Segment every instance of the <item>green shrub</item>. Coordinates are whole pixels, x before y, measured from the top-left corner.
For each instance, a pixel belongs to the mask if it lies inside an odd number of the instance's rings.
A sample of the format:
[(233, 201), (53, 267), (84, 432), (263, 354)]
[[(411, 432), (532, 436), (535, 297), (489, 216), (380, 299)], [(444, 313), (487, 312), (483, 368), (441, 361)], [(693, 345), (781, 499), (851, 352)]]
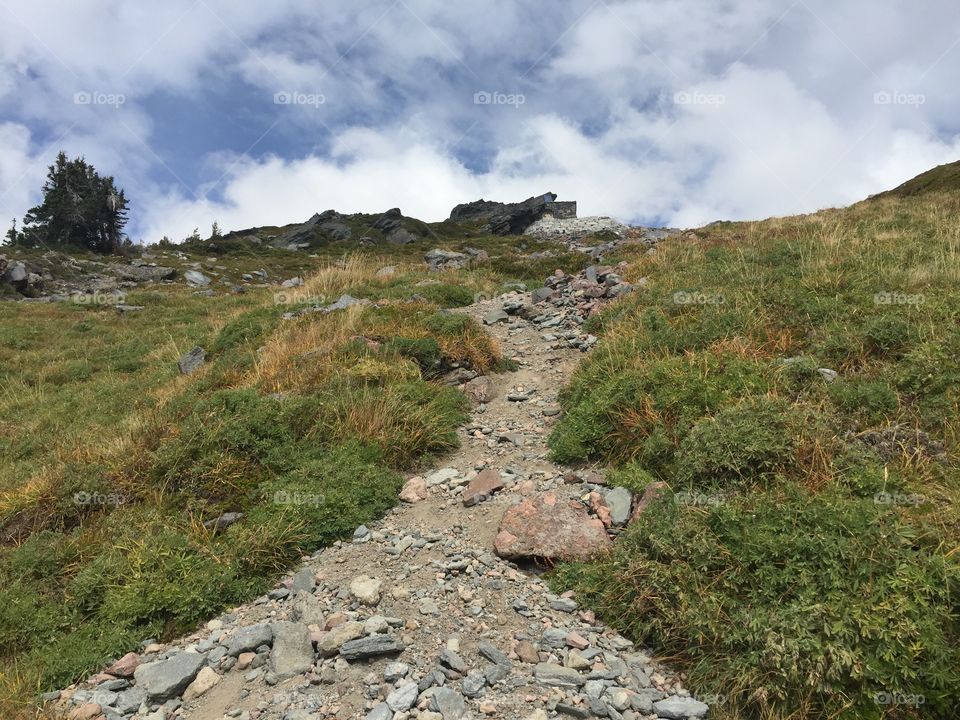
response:
[(896, 412), (899, 404), (898, 394), (885, 381), (851, 380), (842, 379), (830, 384), (828, 388), (828, 393), (835, 406), (840, 410), (852, 416), (858, 416), (869, 422), (878, 422)]
[(560, 396), (567, 412), (550, 436), (550, 444), (555, 458), (563, 463), (594, 459), (628, 461), (642, 458), (650, 470), (657, 470), (670, 462), (680, 441), (698, 421), (741, 398), (765, 391), (770, 385), (758, 363), (733, 355), (720, 355), (708, 353), (661, 357), (631, 358), (628, 349), (615, 344), (599, 348), (579, 369), (571, 386)]
[(779, 368), (780, 381), (784, 388), (793, 393), (803, 392), (822, 380), (818, 371), (819, 365), (813, 358), (805, 357), (798, 357), (782, 362)]
[(680, 442), (677, 465), (679, 477), (684, 481), (695, 484), (740, 483), (767, 479), (779, 472), (791, 457), (795, 441), (795, 434), (793, 413), (787, 402), (758, 397), (746, 400), (719, 413), (715, 417), (701, 419)]
[(220, 331), (212, 346), (213, 354), (220, 354), (238, 347), (259, 344), (278, 325), (280, 318), (280, 313), (277, 308), (271, 306), (247, 312), (236, 319), (226, 324)]
[(618, 542), (609, 561), (560, 568), (554, 581), (555, 589), (576, 589), (579, 599), (599, 608), (605, 618), (628, 632), (636, 641), (689, 660), (691, 686), (699, 692), (726, 695), (727, 701), (716, 709), (725, 717), (878, 717), (877, 692), (924, 696), (923, 715), (948, 718), (960, 702), (960, 637), (956, 601), (960, 587), (960, 565), (936, 543), (926, 543), (891, 507), (831, 493), (811, 497), (799, 488), (778, 493), (740, 497), (727, 502), (694, 508), (665, 499), (643, 515)]
[(441, 351), (436, 340), (432, 338), (412, 338), (394, 337), (386, 341), (382, 347), (385, 352), (393, 353), (412, 360), (418, 365), (425, 376), (435, 375), (441, 368), (443, 359)]
[(873, 318), (866, 323), (864, 331), (866, 349), (873, 354), (884, 356), (898, 356), (912, 342), (914, 335), (914, 329), (906, 319), (891, 315), (885, 315)]

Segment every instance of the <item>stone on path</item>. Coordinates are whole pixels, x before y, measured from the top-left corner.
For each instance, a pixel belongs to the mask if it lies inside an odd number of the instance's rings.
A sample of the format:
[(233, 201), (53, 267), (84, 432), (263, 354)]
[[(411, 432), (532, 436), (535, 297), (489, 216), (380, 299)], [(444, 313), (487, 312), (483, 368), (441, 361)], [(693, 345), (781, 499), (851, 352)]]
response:
[(404, 502), (412, 504), (428, 499), (428, 491), (426, 482), (422, 477), (416, 476), (407, 481), (403, 487), (399, 495), (399, 499)]
[(434, 689), (431, 700), (431, 708), (440, 713), (444, 720), (460, 720), (465, 717), (467, 711), (463, 697), (461, 694), (450, 688), (444, 687)]
[(551, 663), (539, 663), (534, 670), (534, 676), (540, 684), (554, 687), (575, 688), (582, 686), (587, 679), (575, 669), (561, 666)]
[(187, 688), (183, 696), (183, 700), (190, 700), (198, 697), (204, 694), (220, 682), (221, 678), (219, 674), (210, 667), (204, 667), (200, 671), (195, 679)]
[(140, 659), (137, 653), (131, 652), (125, 655), (112, 665), (105, 669), (105, 673), (121, 678), (129, 678), (133, 677), (134, 672), (140, 663)]
[(488, 404), (495, 398), (495, 387), (493, 382), (488, 376), (481, 376), (468, 381), (464, 386), (463, 390), (472, 403), (477, 404)]
[(347, 661), (359, 660), (382, 655), (388, 655), (400, 653), (404, 648), (404, 644), (390, 636), (382, 634), (348, 641), (341, 646), (339, 654)]
[(269, 624), (256, 624), (239, 629), (231, 639), (228, 649), (228, 655), (236, 657), (245, 652), (254, 651), (259, 647), (265, 645), (271, 645), (273, 640), (273, 632)]
[(400, 686), (387, 695), (386, 702), (390, 709), (395, 712), (404, 712), (410, 709), (416, 702), (419, 692), (417, 683), (412, 682), (405, 685)]
[(323, 656), (331, 656), (337, 654), (342, 646), (348, 642), (363, 637), (365, 631), (364, 623), (354, 621), (350, 621), (337, 625), (324, 634), (317, 643), (318, 649)]
[(179, 652), (166, 659), (141, 665), (136, 669), (134, 676), (137, 686), (142, 688), (150, 701), (162, 701), (180, 696), (206, 663), (206, 655), (186, 652)]
[(582, 505), (575, 501), (564, 501), (551, 491), (526, 500), (509, 508), (502, 518), (494, 544), (495, 552), (502, 557), (510, 559), (527, 558), (541, 558), (547, 560), (584, 560), (610, 550), (611, 541), (601, 521), (590, 517)]
[(653, 707), (658, 716), (670, 720), (686, 720), (704, 717), (710, 708), (706, 704), (689, 697), (672, 696), (654, 703)]
[(471, 481), (463, 492), (462, 499), (464, 506), (470, 507), (480, 503), (490, 498), (495, 493), (505, 487), (502, 479), (500, 473), (490, 468), (487, 468), (482, 471)]
[(313, 666), (314, 656), (309, 631), (305, 625), (289, 622), (281, 622), (273, 624), (273, 648), (270, 659), (272, 670), (281, 680), (306, 673)]
[(492, 310), (483, 317), (484, 324), (492, 325), (509, 322), (509, 316), (504, 310)]
[(374, 606), (379, 603), (381, 595), (382, 581), (363, 575), (353, 579), (350, 584), (350, 593), (356, 600), (365, 605), (370, 606)]

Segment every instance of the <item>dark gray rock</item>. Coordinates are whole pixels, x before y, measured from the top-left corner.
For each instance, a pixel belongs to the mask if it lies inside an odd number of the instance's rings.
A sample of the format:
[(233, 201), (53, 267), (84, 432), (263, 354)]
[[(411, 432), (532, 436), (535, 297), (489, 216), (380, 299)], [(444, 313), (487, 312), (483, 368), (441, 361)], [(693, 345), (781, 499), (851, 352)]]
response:
[(588, 709), (582, 706), (577, 706), (564, 703), (558, 703), (555, 709), (558, 714), (570, 717), (584, 719), (592, 717), (593, 713)]
[(270, 646), (273, 641), (273, 631), (270, 625), (266, 624), (257, 624), (239, 629), (230, 640), (228, 647), (228, 654), (233, 657), (238, 657), (241, 653), (254, 651), (258, 648), (264, 645)]
[(128, 715), (137, 711), (142, 703), (146, 701), (147, 697), (146, 691), (140, 687), (133, 687), (118, 693), (114, 707), (121, 715)]
[(534, 677), (540, 684), (554, 687), (575, 688), (582, 686), (587, 679), (576, 670), (551, 663), (538, 663), (534, 670)]
[(464, 696), (470, 698), (475, 698), (480, 696), (487, 683), (485, 675), (477, 671), (471, 671), (469, 675), (465, 678), (461, 684), (461, 691)]
[(315, 586), (315, 572), (312, 568), (306, 567), (298, 571), (293, 578), (290, 589), (292, 594), (295, 594), (302, 590), (311, 594)]
[(480, 642), (477, 647), (479, 654), (494, 663), (508, 668), (512, 665), (508, 656), (498, 648), (490, 643), (486, 642)]
[(532, 197), (518, 203), (503, 203), (481, 200), (456, 206), (451, 212), (450, 219), (459, 222), (487, 220), (485, 230), (497, 235), (520, 235), (532, 224), (546, 216), (561, 212), (566, 216), (576, 215), (575, 204), (571, 203), (555, 204), (557, 196), (549, 192), (542, 195)]
[(201, 368), (205, 361), (206, 357), (206, 351), (202, 348), (198, 346), (182, 356), (178, 362), (178, 367), (181, 374), (188, 375), (192, 374)]
[(441, 687), (434, 690), (431, 698), (430, 705), (435, 712), (439, 712), (444, 720), (460, 720), (466, 716), (467, 711), (463, 696), (451, 688)]
[(393, 720), (394, 712), (387, 703), (381, 703), (376, 706), (365, 716), (365, 720)]
[(384, 655), (398, 654), (404, 650), (404, 644), (398, 640), (388, 635), (376, 635), (369, 637), (356, 639), (345, 642), (339, 649), (340, 656), (349, 661), (358, 660)]
[(462, 675), (467, 673), (467, 663), (458, 654), (448, 649), (444, 649), (439, 656), (439, 661), (442, 666), (449, 668)]

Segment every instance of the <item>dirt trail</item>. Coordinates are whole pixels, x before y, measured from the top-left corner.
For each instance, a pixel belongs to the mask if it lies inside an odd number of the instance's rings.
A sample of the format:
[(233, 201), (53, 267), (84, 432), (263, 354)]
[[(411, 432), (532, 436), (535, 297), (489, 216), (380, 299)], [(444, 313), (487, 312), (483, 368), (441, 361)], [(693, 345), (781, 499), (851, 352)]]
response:
[[(505, 510), (525, 498), (550, 490), (563, 499), (582, 496), (590, 487), (563, 482), (567, 469), (549, 461), (546, 439), (559, 413), (557, 394), (584, 355), (578, 350), (562, 347), (529, 321), (516, 317), (488, 328), (519, 369), (492, 377), (492, 400), (477, 408), (470, 423), (461, 430), (461, 448), (424, 475), (429, 497), (415, 503), (402, 503), (351, 541), (318, 552), (271, 594), (211, 621), (205, 630), (143, 655), (139, 661), (177, 673), (185, 652), (207, 653), (206, 668), (185, 693), (179, 687), (165, 702), (153, 693), (131, 717), (115, 711), (142, 696), (123, 697), (123, 693), (154, 692), (141, 665), (135, 687), (119, 690), (121, 701), (102, 705), (107, 720), (133, 718), (203, 720), (306, 720), (316, 718), (366, 718), (374, 720), (488, 718), (544, 720), (549, 717), (666, 718), (700, 717), (707, 708), (686, 695), (678, 678), (603, 624), (572, 598), (553, 596), (538, 575), (496, 557), (492, 545)], [(500, 473), (506, 487), (482, 503), (465, 508), (461, 495), (465, 483), (486, 467)], [(462, 310), (481, 320), (503, 303), (491, 299)], [(238, 640), (254, 625), (267, 636), (244, 643)], [(347, 650), (365, 653), (387, 650), (386, 654), (354, 659)], [(528, 393), (525, 402), (507, 399)], [(209, 683), (202, 696), (189, 697)], [(111, 700), (80, 695), (79, 700)]]

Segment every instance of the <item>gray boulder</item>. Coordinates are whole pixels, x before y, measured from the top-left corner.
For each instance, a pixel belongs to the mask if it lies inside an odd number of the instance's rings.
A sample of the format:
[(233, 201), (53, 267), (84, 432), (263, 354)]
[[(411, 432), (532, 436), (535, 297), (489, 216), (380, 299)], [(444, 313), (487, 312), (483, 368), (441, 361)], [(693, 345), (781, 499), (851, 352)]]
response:
[(212, 280), (201, 272), (194, 270), (189, 270), (184, 273), (184, 278), (189, 285), (199, 287), (209, 286)]
[(607, 492), (604, 497), (604, 501), (610, 511), (611, 520), (614, 526), (619, 526), (626, 525), (631, 516), (632, 494), (628, 489), (621, 487), (616, 487)]
[(197, 653), (179, 652), (166, 659), (139, 666), (133, 675), (138, 687), (144, 691), (149, 701), (163, 701), (180, 696), (206, 664), (206, 655)]
[(470, 257), (463, 253), (438, 249), (434, 249), (424, 254), (424, 257), (431, 270), (437, 271), (441, 270), (454, 269), (465, 267), (470, 262)]
[(686, 720), (704, 718), (710, 708), (704, 703), (689, 697), (672, 696), (653, 703), (653, 708), (659, 717), (669, 720)]
[(245, 652), (255, 651), (259, 647), (265, 645), (271, 645), (273, 641), (273, 631), (270, 625), (266, 624), (257, 624), (239, 629), (231, 639), (228, 648), (228, 654), (234, 658)]
[(280, 622), (272, 624), (273, 640), (273, 649), (271, 655), (271, 664), (273, 672), (281, 679), (285, 679), (306, 673), (312, 667), (314, 660), (314, 654), (308, 629), (305, 625), (289, 622)]
[(178, 367), (181, 374), (188, 375), (192, 374), (201, 368), (205, 361), (206, 357), (206, 351), (202, 348), (198, 346), (182, 356), (178, 362)]

